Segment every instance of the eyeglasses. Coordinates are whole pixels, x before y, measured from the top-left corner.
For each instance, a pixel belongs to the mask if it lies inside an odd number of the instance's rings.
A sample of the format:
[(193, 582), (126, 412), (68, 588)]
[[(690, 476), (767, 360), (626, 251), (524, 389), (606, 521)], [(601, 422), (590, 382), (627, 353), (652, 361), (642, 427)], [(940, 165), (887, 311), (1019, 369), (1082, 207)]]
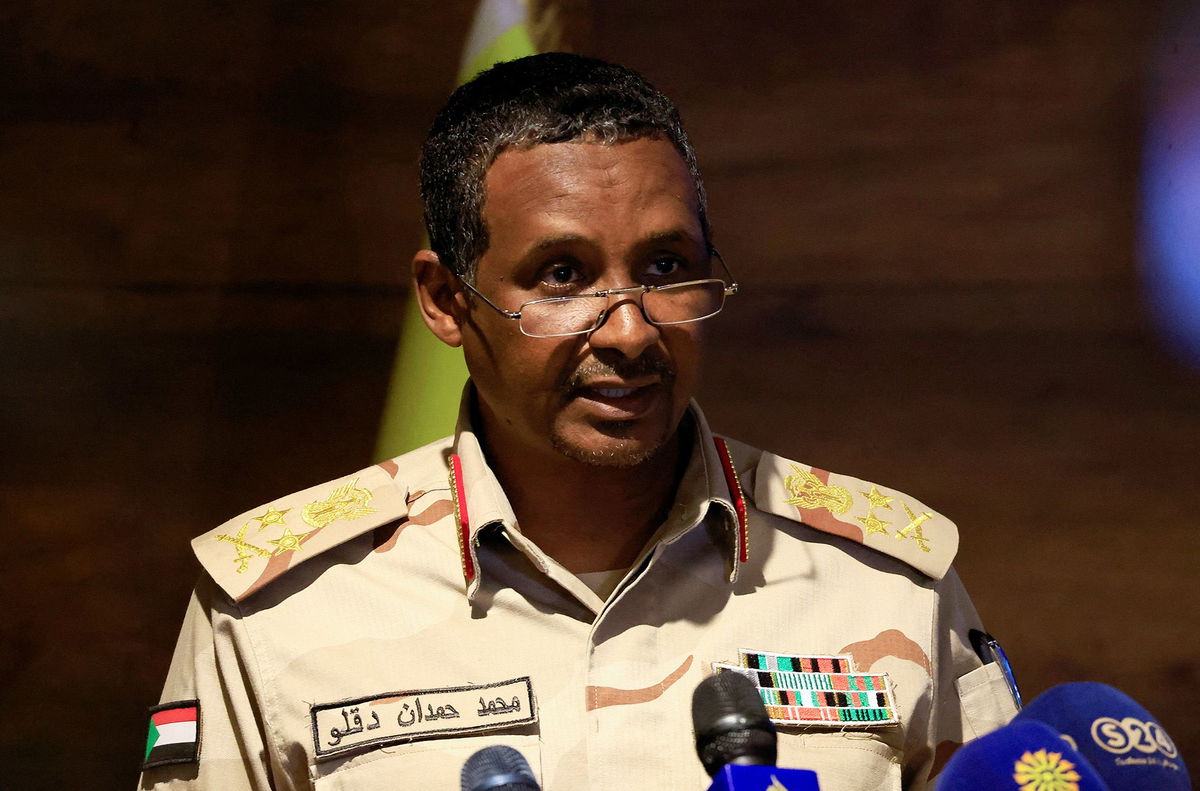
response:
[[(640, 285), (623, 288), (602, 290), (589, 294), (544, 298), (523, 303), (516, 312), (501, 308), (464, 280), (463, 285), (503, 316), (518, 321), (521, 332), (529, 337), (540, 338), (560, 337), (590, 333), (602, 325), (612, 310), (613, 298), (625, 296), (636, 301), (646, 321), (657, 326), (683, 324), (711, 318), (722, 310), (727, 296), (738, 293), (739, 287), (721, 256), (714, 249), (713, 254), (721, 264), (730, 282), (717, 278), (695, 280), (663, 285)], [(618, 299), (617, 306), (626, 300)]]

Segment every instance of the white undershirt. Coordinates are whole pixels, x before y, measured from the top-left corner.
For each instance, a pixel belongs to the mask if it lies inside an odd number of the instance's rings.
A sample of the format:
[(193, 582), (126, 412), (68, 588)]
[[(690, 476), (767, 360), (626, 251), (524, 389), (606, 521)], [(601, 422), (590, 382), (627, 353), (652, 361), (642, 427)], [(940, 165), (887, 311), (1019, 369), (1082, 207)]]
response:
[(577, 573), (576, 576), (599, 597), (606, 600), (627, 573), (627, 567), (622, 569)]

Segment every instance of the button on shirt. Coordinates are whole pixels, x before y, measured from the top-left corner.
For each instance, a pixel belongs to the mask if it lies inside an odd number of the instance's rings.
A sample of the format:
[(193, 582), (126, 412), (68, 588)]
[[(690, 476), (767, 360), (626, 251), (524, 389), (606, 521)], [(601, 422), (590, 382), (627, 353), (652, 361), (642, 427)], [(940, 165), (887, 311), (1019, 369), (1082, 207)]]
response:
[(193, 542), (206, 572), (193, 595), (161, 701), (199, 701), (199, 759), (144, 769), (142, 788), (325, 789), (457, 788), (463, 761), (480, 748), (500, 743), (521, 751), (544, 789), (701, 789), (709, 782), (695, 755), (690, 710), (692, 690), (718, 664), (745, 665), (744, 652), (842, 658), (845, 670), (886, 679), (894, 699), (893, 721), (779, 723), (779, 765), (817, 770), (823, 791), (922, 787), (960, 743), (1004, 724), (1016, 711), (997, 667), (980, 663), (966, 637), (979, 621), (949, 562), (958, 543), (954, 525), (899, 492), (790, 462), (713, 435), (695, 404), (687, 417), (692, 451), (668, 518), (610, 595), (602, 598), (523, 535), (505, 493), (490, 468), (464, 409), (455, 437), (247, 512)]

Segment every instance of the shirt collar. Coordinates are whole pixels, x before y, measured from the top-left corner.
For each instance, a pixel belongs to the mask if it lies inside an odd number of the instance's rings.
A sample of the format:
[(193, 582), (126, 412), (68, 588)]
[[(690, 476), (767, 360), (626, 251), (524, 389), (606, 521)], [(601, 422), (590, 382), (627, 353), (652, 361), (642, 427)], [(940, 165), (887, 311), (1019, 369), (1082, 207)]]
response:
[(712, 433), (698, 405), (693, 399), (686, 418), (691, 421), (693, 438), (690, 458), (676, 494), (676, 502), (656, 540), (668, 543), (675, 541), (707, 519), (716, 530), (720, 547), (727, 559), (730, 582), (736, 581), (740, 564), (748, 560), (748, 536), (746, 530), (746, 504), (726, 441)]
[[(692, 421), (692, 445), (688, 462), (676, 493), (675, 503), (663, 525), (649, 544), (672, 543), (709, 518), (716, 522), (719, 548), (726, 557), (730, 582), (736, 581), (740, 565), (748, 560), (748, 542), (745, 499), (725, 440), (712, 434), (701, 410), (693, 399), (684, 419)], [(519, 532), (513, 508), (488, 463), (472, 420), (473, 385), (468, 382), (461, 401), (452, 454), (449, 461), (449, 486), (454, 503), (460, 556), (468, 598), (473, 600), (479, 588), (481, 571), (478, 554), (481, 531), (495, 526), (511, 535)], [(546, 561), (540, 557), (530, 557), (545, 572)], [(519, 540), (515, 543), (520, 549), (528, 545), (528, 540)]]

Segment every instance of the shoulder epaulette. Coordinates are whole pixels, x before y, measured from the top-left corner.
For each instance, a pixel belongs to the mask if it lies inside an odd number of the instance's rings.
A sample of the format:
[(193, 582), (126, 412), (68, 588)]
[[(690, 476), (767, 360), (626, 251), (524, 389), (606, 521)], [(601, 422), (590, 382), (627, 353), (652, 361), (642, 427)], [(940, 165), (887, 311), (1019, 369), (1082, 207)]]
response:
[(958, 548), (958, 530), (954, 523), (908, 495), (886, 487), (791, 461), (763, 451), (754, 469), (753, 500), (758, 509), (861, 544), (900, 560), (934, 579), (941, 579), (950, 567)]
[(208, 574), (234, 600), (241, 601), (298, 565), (328, 550), (379, 526), (407, 516), (406, 488), (392, 477), (397, 470), (394, 462), (386, 462), (347, 476), (309, 488), (244, 513), (192, 541), (193, 552)]

